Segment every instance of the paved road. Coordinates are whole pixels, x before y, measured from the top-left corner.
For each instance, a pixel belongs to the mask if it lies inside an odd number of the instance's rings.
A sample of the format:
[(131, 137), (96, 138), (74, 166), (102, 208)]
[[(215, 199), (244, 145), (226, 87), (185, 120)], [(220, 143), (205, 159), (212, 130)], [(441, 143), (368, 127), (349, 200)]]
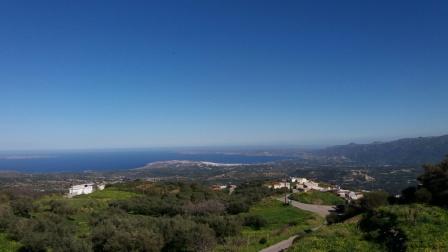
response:
[[(299, 208), (303, 210), (313, 212), (325, 218), (330, 212), (329, 211), (335, 208), (333, 207), (335, 206), (324, 205), (320, 205), (306, 204), (291, 200), (291, 205), (295, 207)], [(291, 246), (294, 240), (297, 236), (298, 235), (294, 235), (294, 236), (273, 245), (260, 251), (261, 252), (279, 252), (285, 250)], [(322, 227), (322, 225), (319, 226), (311, 229), (315, 231)], [(277, 199), (283, 202), (284, 202), (284, 197), (280, 198)]]
[(262, 250), (259, 251), (261, 252), (279, 252), (288, 248), (291, 246), (294, 240), (297, 236), (297, 235), (291, 237), (286, 240), (284, 240), (269, 247)]
[[(321, 205), (307, 204), (296, 201), (291, 200), (291, 205), (300, 209), (308, 211), (313, 212), (325, 218), (326, 216), (330, 214), (330, 210), (333, 210), (335, 206), (329, 205)], [(284, 201), (283, 197), (282, 199), (278, 199)]]

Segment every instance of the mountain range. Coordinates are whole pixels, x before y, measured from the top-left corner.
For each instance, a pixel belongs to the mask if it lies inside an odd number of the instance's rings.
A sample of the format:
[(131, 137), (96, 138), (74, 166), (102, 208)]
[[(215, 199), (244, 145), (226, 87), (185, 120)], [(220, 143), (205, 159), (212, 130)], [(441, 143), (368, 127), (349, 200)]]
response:
[(375, 142), (368, 144), (357, 144), (353, 143), (345, 145), (341, 145), (329, 147), (315, 151), (314, 154), (320, 156), (336, 158), (343, 158), (351, 161), (375, 165), (420, 165), (428, 163), (436, 163), (443, 159), (448, 153), (448, 135), (441, 135), (443, 136), (429, 137), (407, 138), (386, 142)]

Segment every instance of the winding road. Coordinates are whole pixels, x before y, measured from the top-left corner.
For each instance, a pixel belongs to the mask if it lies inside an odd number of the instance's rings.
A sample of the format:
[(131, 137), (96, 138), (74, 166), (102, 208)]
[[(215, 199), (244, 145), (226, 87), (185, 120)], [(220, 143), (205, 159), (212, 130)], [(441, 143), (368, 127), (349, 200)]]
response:
[[(320, 216), (325, 218), (335, 206), (327, 205), (321, 205), (307, 204), (292, 200), (290, 200), (290, 204), (295, 207), (303, 210), (308, 211), (315, 213)], [(290, 247), (292, 244), (295, 238), (297, 238), (297, 234), (287, 239), (282, 241), (262, 250), (259, 251), (262, 252), (280, 252)], [(313, 228), (312, 227), (312, 231), (316, 231), (324, 225), (320, 225), (320, 226)], [(283, 202), (284, 202), (284, 197), (280, 198), (276, 198), (279, 200)]]

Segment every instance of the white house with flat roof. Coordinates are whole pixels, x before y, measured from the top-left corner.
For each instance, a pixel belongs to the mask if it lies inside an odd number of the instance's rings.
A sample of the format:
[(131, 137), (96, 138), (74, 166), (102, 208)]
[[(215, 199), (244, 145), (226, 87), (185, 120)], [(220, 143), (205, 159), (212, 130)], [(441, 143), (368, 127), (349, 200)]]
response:
[(92, 183), (88, 183), (84, 184), (74, 185), (69, 188), (69, 192), (67, 196), (70, 198), (75, 196), (85, 194), (89, 194), (93, 192), (94, 190), (94, 184)]

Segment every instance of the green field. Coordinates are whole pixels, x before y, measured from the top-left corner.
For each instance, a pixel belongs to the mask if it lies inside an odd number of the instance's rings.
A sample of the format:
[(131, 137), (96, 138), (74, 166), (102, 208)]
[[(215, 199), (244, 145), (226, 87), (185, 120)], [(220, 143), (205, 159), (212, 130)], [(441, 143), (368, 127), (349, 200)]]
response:
[[(242, 230), (242, 237), (233, 237), (224, 245), (218, 246), (216, 251), (242, 251), (247, 252), (258, 251), (263, 248), (267, 247), (278, 242), (288, 238), (293, 235), (304, 232), (304, 230), (318, 226), (324, 221), (321, 218), (309, 212), (304, 211), (291, 206), (284, 206), (283, 203), (275, 199), (268, 198), (257, 204), (250, 209), (249, 213), (241, 215), (253, 215), (262, 216), (267, 222), (266, 226), (258, 230), (246, 227)], [(264, 238), (268, 241), (264, 244), (260, 244), (259, 240)]]
[(332, 193), (328, 192), (312, 191), (308, 191), (310, 192), (301, 192), (292, 194), (288, 197), (292, 200), (293, 200), (308, 204), (327, 205), (334, 205), (343, 204), (345, 203), (344, 199), (343, 199)]

